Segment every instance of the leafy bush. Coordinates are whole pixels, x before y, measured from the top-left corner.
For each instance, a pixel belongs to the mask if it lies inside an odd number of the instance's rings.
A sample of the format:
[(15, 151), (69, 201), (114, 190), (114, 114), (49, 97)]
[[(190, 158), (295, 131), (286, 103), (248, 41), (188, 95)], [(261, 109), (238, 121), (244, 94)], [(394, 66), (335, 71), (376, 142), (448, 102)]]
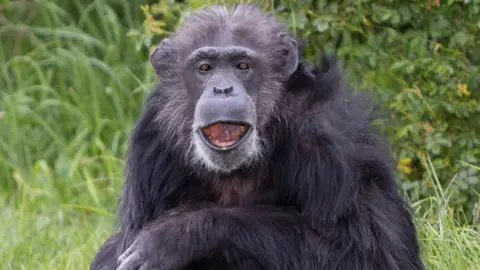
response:
[[(342, 1), (310, 0), (296, 1), (285, 0), (281, 1), (265, 1), (264, 8), (275, 13), (287, 23), (294, 34), (304, 36), (307, 42), (306, 57), (314, 62), (320, 52), (335, 52), (342, 61), (352, 84), (373, 92), (386, 114), (379, 123), (380, 128), (389, 137), (394, 155), (398, 161), (398, 174), (403, 183), (403, 187), (410, 195), (419, 199), (433, 192), (432, 180), (426, 169), (426, 155), (430, 156), (442, 185), (457, 189), (455, 204), (466, 207), (469, 215), (474, 211), (480, 185), (480, 172), (478, 166), (480, 154), (480, 0), (450, 1), (429, 0), (425, 1), (408, 1), (394, 0), (380, 1), (366, 0), (358, 1), (350, 0)], [(206, 4), (226, 3), (234, 1), (201, 1), (197, 0), (175, 1), (160, 0), (157, 4), (143, 7), (146, 18), (143, 29), (130, 32), (136, 37), (139, 48), (143, 45), (150, 49), (181, 23), (183, 14)], [(446, 182), (453, 178), (455, 183)]]

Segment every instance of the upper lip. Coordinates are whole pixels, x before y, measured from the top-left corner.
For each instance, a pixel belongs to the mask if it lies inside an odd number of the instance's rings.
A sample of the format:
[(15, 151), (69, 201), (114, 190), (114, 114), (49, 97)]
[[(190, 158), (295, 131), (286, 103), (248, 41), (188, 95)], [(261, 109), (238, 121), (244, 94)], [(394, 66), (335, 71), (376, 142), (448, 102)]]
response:
[[(239, 121), (216, 121), (199, 127), (198, 131), (200, 134), (200, 136), (205, 144), (212, 149), (217, 151), (221, 151), (223, 152), (232, 150), (239, 146), (244, 140), (250, 134), (252, 129), (250, 124), (245, 122)], [(220, 147), (216, 145), (214, 145), (211, 141), (206, 135), (203, 130), (208, 127), (218, 123), (224, 123), (231, 124), (242, 125), (246, 126), (247, 129), (233, 145), (226, 147)]]

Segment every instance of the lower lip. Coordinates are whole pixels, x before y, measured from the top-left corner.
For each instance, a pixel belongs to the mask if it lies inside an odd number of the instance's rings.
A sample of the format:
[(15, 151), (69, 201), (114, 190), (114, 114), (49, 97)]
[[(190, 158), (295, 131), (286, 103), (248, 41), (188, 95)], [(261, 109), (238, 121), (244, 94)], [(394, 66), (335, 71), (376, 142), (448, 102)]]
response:
[(225, 146), (221, 146), (213, 144), (209, 138), (204, 134), (203, 129), (204, 128), (199, 129), (198, 131), (204, 142), (206, 144), (211, 148), (215, 150), (222, 151), (224, 152), (227, 151), (235, 149), (238, 146), (250, 135), (252, 127), (248, 126), (247, 125), (247, 130), (243, 133), (237, 141), (231, 145)]

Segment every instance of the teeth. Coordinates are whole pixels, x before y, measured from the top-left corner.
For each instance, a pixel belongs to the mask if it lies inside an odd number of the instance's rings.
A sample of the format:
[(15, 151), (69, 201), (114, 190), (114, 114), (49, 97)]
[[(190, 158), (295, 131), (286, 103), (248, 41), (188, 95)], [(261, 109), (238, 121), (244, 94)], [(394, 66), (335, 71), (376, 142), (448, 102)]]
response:
[(205, 136), (215, 145), (221, 147), (227, 147), (235, 144), (246, 131), (248, 127), (244, 125), (227, 123), (217, 123), (202, 129)]

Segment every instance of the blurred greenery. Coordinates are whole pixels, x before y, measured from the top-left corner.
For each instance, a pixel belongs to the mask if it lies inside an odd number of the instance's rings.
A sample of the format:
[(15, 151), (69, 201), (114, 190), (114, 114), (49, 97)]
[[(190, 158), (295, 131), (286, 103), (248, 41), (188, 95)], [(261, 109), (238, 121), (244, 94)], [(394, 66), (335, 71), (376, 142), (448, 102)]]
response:
[[(148, 60), (148, 53), (159, 41), (182, 23), (183, 16), (192, 10), (206, 4), (233, 1), (165, 0), (136, 1), (118, 0), (0, 0), (0, 210), (0, 269), (87, 269), (93, 255), (114, 228), (114, 214), (121, 183), (127, 139), (146, 94), (157, 80)], [(321, 52), (334, 52), (339, 55), (352, 86), (367, 90), (374, 94), (385, 113), (378, 125), (391, 141), (393, 154), (398, 161), (398, 177), (415, 211), (425, 260), (431, 269), (475, 269), (480, 263), (479, 202), (480, 152), (480, 0), (448, 1), (431, 0), (413, 1), (388, 0), (382, 1), (307, 1), (274, 0), (261, 2), (264, 8), (277, 14), (296, 35), (305, 37), (308, 42), (305, 56), (313, 62)]]

